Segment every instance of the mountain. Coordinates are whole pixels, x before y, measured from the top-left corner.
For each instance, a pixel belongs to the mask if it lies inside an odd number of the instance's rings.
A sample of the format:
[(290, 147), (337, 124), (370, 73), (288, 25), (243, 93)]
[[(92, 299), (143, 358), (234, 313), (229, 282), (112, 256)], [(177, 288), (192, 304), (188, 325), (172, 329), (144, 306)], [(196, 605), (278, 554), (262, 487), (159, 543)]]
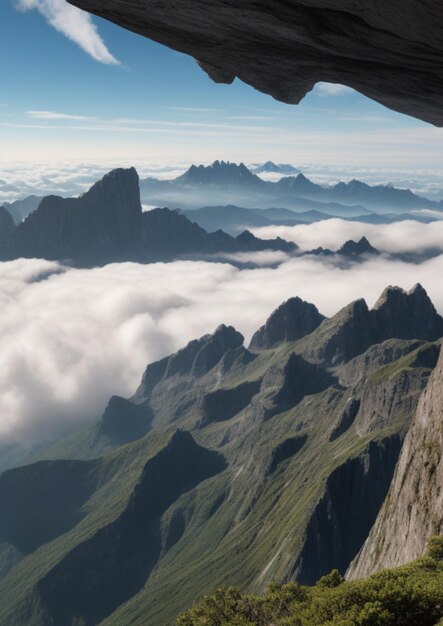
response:
[(347, 183), (339, 182), (332, 189), (334, 199), (338, 202), (347, 202), (349, 198), (354, 202), (362, 203), (366, 206), (379, 209), (386, 211), (387, 206), (398, 210), (405, 211), (417, 208), (425, 208), (431, 206), (436, 206), (434, 202), (418, 196), (408, 189), (398, 189), (390, 185), (378, 185), (372, 186), (354, 179)]
[(268, 250), (281, 251), (292, 255), (299, 247), (293, 242), (286, 241), (279, 237), (272, 239), (259, 239), (249, 231), (246, 230), (236, 237), (236, 241), (253, 251), (263, 251)]
[(443, 324), (422, 286), (409, 291), (388, 287), (372, 310), (361, 300), (326, 320), (313, 305), (294, 297), (273, 312), (246, 349), (242, 335), (229, 325), (220, 327), (169, 356), (148, 365), (132, 398), (112, 398), (102, 417), (48, 448), (36, 462), (0, 474), (0, 625), (63, 626), (76, 623), (115, 626), (123, 624), (165, 626), (195, 599), (223, 583), (260, 593), (273, 579), (313, 582), (337, 566), (343, 575), (365, 542), (385, 500), (405, 436), (424, 390), (438, 360)]
[(237, 205), (258, 209), (277, 206), (301, 212), (308, 210), (316, 210), (326, 214), (348, 218), (355, 218), (361, 216), (373, 216), (375, 212), (401, 214), (425, 208), (441, 209), (441, 204), (419, 196), (407, 189), (398, 189), (390, 185), (378, 185), (372, 186), (360, 181), (341, 182), (331, 186), (322, 186), (310, 180), (301, 173), (282, 177), (278, 182), (264, 181), (244, 165), (220, 161), (215, 161), (211, 166), (193, 165), (183, 175), (171, 180), (160, 180), (149, 178), (141, 181), (142, 200), (151, 205), (165, 205), (179, 208), (183, 210), (197, 209), (205, 205), (210, 206)]
[(134, 251), (140, 235), (142, 220), (142, 213), (138, 190), (138, 175), (134, 168), (127, 170), (120, 169), (112, 171), (101, 180), (93, 185), (89, 191), (77, 198), (65, 198), (50, 196), (43, 199), (37, 210), (30, 214), (26, 220), (17, 226), (11, 245), (12, 255), (20, 257), (36, 257), (52, 259), (72, 259), (87, 264), (94, 264), (109, 260), (127, 260), (135, 257)]
[(283, 241), (266, 244), (256, 238), (245, 243), (219, 230), (213, 233), (209, 233), (177, 212), (165, 208), (142, 212), (140, 198), (138, 174), (134, 168), (113, 170), (78, 198), (64, 198), (51, 196), (42, 199), (38, 208), (16, 227), (5, 217), (6, 209), (2, 210), (1, 236), (3, 245), (0, 253), (2, 259), (27, 258), (44, 258), (82, 266), (102, 265), (111, 262), (128, 261), (145, 262), (166, 261), (182, 257), (194, 258), (204, 255), (214, 255), (224, 252), (244, 252), (267, 249), (295, 250), (294, 245)]
[(349, 240), (342, 245), (337, 251), (337, 255), (338, 254), (352, 258), (364, 255), (379, 255), (380, 253), (377, 249), (373, 247), (364, 235), (358, 242), (351, 240)]
[(193, 165), (182, 175), (175, 179), (175, 182), (180, 185), (202, 186), (206, 185), (215, 186), (228, 186), (251, 187), (253, 188), (263, 186), (263, 181), (252, 173), (243, 163), (238, 164), (215, 160), (212, 165), (208, 166), (198, 165), (200, 166)]
[(366, 237), (362, 237), (359, 241), (349, 240), (344, 243), (338, 250), (334, 251), (328, 248), (318, 247), (314, 249), (304, 252), (303, 255), (326, 256), (331, 257), (337, 255), (356, 262), (367, 260), (371, 256), (377, 256), (382, 253), (372, 246)]
[[(200, 225), (201, 227), (210, 232), (221, 229), (229, 234), (236, 235), (244, 230), (258, 227), (274, 225), (287, 225), (291, 226), (303, 223), (310, 217), (291, 210), (282, 208), (255, 209), (245, 208), (233, 205), (225, 206), (212, 206), (199, 209), (183, 211), (183, 214), (190, 220)], [(315, 219), (326, 219), (331, 216), (318, 213)], [(314, 219), (314, 215), (310, 216)]]
[(386, 288), (371, 310), (363, 299), (356, 300), (345, 307), (330, 319), (324, 321), (315, 333), (303, 341), (302, 354), (315, 362), (325, 362), (331, 365), (340, 364), (362, 353), (372, 345), (394, 337), (401, 339), (417, 338), (434, 341), (443, 335), (443, 321), (422, 286), (418, 284), (408, 292), (396, 287), (390, 286)]
[(315, 305), (306, 302), (297, 297), (288, 300), (278, 307), (267, 320), (265, 325), (260, 328), (252, 337), (249, 348), (253, 351), (268, 349), (284, 341), (294, 341), (309, 334), (315, 330), (325, 318), (319, 312)]
[(37, 209), (42, 199), (43, 198), (39, 196), (32, 195), (20, 200), (18, 200), (11, 203), (7, 202), (3, 203), (3, 205), (11, 214), (13, 218), (16, 225), (20, 223), (24, 219), (32, 212)]
[(422, 555), (429, 538), (434, 535), (443, 535), (443, 493), (441, 487), (443, 483), (443, 431), (442, 427), (443, 399), (442, 385), (443, 375), (443, 352), (437, 366), (433, 372), (426, 389), (421, 397), (410, 429), (406, 438), (389, 492), (370, 534), (363, 547), (349, 568), (347, 575), (350, 579), (359, 578), (380, 569), (404, 564)]
[(4, 249), (7, 246), (10, 239), (13, 235), (15, 228), (13, 217), (9, 211), (4, 207), (0, 207), (0, 250)]
[(289, 164), (276, 164), (272, 161), (268, 161), (260, 165), (251, 168), (251, 170), (254, 174), (267, 173), (275, 173), (283, 175), (290, 175), (299, 173), (299, 170), (293, 166)]
[(237, 234), (241, 232), (245, 229), (271, 225), (272, 221), (265, 216), (251, 209), (230, 205), (225, 206), (218, 206), (204, 207), (200, 209), (185, 211), (182, 212), (189, 220), (196, 223), (209, 232), (212, 232), (220, 229), (230, 234)]

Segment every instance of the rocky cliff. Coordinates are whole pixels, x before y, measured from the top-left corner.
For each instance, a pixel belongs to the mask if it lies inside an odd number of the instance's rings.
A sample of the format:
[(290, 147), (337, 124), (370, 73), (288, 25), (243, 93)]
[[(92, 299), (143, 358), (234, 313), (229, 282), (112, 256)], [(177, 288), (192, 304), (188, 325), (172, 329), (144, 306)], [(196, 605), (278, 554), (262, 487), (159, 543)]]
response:
[(136, 248), (142, 226), (142, 211), (140, 201), (138, 175), (135, 168), (114, 170), (92, 186), (90, 190), (78, 198), (64, 198), (53, 196), (44, 197), (38, 208), (23, 222), (18, 226), (10, 243), (10, 257), (37, 257), (50, 259), (71, 260), (87, 264), (103, 263), (111, 259), (117, 261), (135, 257), (137, 252)]
[[(361, 301), (361, 313), (348, 322), (352, 306), (326, 321), (311, 304), (293, 298), (274, 313), (259, 349), (253, 353), (243, 346), (243, 336), (230, 326), (220, 326), (214, 333), (193, 341), (174, 354), (148, 366), (136, 394), (128, 399), (113, 397), (100, 419), (75, 432), (45, 452), (42, 461), (0, 475), (0, 626), (38, 626), (74, 624), (117, 626), (124, 624), (165, 626), (197, 597), (222, 584), (239, 585), (254, 592), (264, 590), (270, 581), (294, 579), (311, 582), (337, 566), (343, 574), (364, 543), (390, 485), (402, 442), (438, 355), (439, 343), (432, 340), (442, 323), (423, 289), (417, 287), (409, 293), (390, 288), (372, 311)], [(314, 361), (309, 354), (327, 335), (342, 357), (332, 366), (322, 351)], [(380, 342), (380, 333), (365, 333), (366, 324), (382, 310), (385, 334), (402, 333), (404, 340), (393, 336)], [(365, 337), (359, 356), (344, 349), (355, 335)], [(435, 495), (441, 478), (437, 457), (429, 456), (428, 472), (436, 472)], [(391, 318), (401, 304), (405, 315), (396, 326)], [(417, 324), (419, 311), (428, 316), (427, 324)], [(427, 454), (434, 454), (435, 443), (426, 446)]]
[(379, 569), (406, 563), (423, 554), (428, 540), (433, 535), (443, 534), (443, 353), (419, 402), (415, 416), (405, 441), (390, 490), (374, 526), (362, 549), (349, 568), (347, 575), (350, 579), (363, 577)]
[(387, 0), (382, 3), (356, 2), (352, 0), (295, 0), (289, 3), (272, 0), (265, 3), (243, 0), (241, 6), (233, 0), (178, 0), (172, 4), (164, 0), (69, 0), (71, 4), (196, 58), (211, 78), (217, 82), (230, 83), (237, 77), (257, 89), (287, 103), (298, 103), (318, 80), (345, 84), (393, 109), (438, 125), (443, 125), (442, 101), (443, 95), (443, 7), (432, 0), (413, 1)]
[(161, 208), (142, 213), (138, 174), (134, 168), (112, 170), (85, 193), (77, 198), (45, 197), (30, 215), (16, 226), (7, 209), (0, 206), (0, 260), (11, 260), (19, 257), (58, 260), (77, 266), (94, 266), (108, 263), (129, 261), (147, 263), (159, 261), (169, 261), (179, 258), (198, 258), (225, 253), (260, 251), (271, 249), (291, 253), (298, 247), (279, 238), (269, 241), (259, 239), (248, 233), (236, 238), (220, 230), (210, 233), (177, 211)]

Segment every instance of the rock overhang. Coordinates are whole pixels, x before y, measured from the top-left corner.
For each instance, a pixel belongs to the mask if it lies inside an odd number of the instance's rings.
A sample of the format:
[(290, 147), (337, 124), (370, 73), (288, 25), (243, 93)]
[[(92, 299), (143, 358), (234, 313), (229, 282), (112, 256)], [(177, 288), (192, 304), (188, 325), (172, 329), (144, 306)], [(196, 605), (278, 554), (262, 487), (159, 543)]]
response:
[(360, 2), (353, 0), (268, 0), (264, 3), (251, 0), (177, 0), (172, 3), (166, 0), (67, 0), (73, 5), (195, 58), (212, 79), (218, 82), (229, 83), (237, 77), (254, 88), (284, 102), (296, 104), (320, 81), (345, 84), (390, 108), (439, 126), (443, 126), (443, 5), (432, 0), (386, 0), (382, 3)]

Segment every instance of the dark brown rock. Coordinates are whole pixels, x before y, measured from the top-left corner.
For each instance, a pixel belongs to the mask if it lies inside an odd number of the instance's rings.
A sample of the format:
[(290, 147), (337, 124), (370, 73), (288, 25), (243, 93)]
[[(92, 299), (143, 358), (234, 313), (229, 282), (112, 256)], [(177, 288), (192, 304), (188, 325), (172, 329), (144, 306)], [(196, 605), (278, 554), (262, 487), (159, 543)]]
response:
[(443, 4), (430, 0), (386, 0), (382, 3), (358, 2), (350, 0), (271, 0), (261, 3), (250, 0), (243, 0), (240, 4), (232, 0), (178, 0), (172, 3), (164, 0), (68, 0), (71, 4), (109, 20), (125, 28), (194, 57), (215, 82), (230, 83), (237, 77), (257, 89), (287, 103), (298, 103), (318, 80), (348, 85), (375, 100), (393, 109), (441, 126), (443, 122)]

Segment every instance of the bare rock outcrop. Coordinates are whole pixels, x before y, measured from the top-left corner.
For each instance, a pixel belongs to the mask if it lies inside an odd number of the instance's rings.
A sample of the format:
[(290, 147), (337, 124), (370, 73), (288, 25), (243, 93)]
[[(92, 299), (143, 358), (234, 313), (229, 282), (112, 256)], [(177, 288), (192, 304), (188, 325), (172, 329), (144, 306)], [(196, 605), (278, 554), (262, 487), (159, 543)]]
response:
[(424, 553), (429, 536), (443, 534), (443, 352), (438, 363), (429, 380), (427, 387), (421, 396), (413, 422), (404, 443), (390, 490), (373, 528), (362, 549), (349, 568), (347, 576), (352, 579), (364, 577), (381, 568), (397, 566), (410, 561)]
[(348, 85), (375, 100), (393, 109), (441, 126), (443, 122), (443, 5), (432, 0), (386, 0), (382, 2), (356, 2), (352, 0), (269, 0), (261, 4), (251, 0), (177, 0), (172, 3), (166, 0), (68, 0), (71, 4), (109, 20), (127, 29), (194, 57), (215, 82), (230, 83), (237, 77), (257, 89), (287, 103), (298, 103), (318, 80)]

